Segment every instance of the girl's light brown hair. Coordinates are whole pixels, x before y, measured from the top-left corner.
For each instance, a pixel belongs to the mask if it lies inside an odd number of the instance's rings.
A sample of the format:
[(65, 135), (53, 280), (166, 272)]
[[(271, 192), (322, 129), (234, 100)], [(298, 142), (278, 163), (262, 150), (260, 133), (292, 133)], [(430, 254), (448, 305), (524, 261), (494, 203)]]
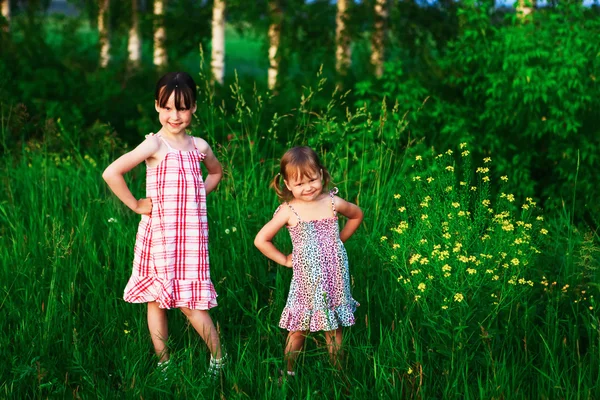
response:
[(327, 170), (320, 160), (316, 152), (309, 147), (305, 146), (300, 146), (292, 148), (285, 153), (281, 159), (279, 173), (273, 179), (271, 185), (276, 192), (278, 197), (283, 201), (293, 200), (293, 196), (283, 181), (287, 181), (291, 178), (311, 177), (315, 174), (321, 173), (323, 181), (323, 189), (327, 190), (331, 178)]

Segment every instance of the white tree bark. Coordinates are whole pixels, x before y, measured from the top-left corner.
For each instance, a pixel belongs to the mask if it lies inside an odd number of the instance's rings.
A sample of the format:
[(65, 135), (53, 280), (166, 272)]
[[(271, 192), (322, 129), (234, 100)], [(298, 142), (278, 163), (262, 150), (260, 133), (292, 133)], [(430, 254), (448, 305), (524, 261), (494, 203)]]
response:
[(225, 64), (225, 20), (226, 4), (225, 0), (214, 0), (212, 22), (212, 41), (211, 64), (211, 68), (214, 79), (221, 84), (224, 84)]
[(338, 0), (337, 3), (336, 26), (336, 69), (337, 73), (343, 76), (346, 75), (351, 63), (351, 56), (350, 39), (347, 30), (349, 0)]
[(132, 67), (136, 68), (140, 66), (141, 58), (141, 47), (142, 45), (139, 24), (138, 0), (131, 0), (132, 10), (132, 16), (131, 25), (129, 30), (128, 41), (128, 58), (129, 62)]
[(269, 90), (274, 90), (277, 85), (279, 70), (280, 59), (279, 50), (281, 38), (281, 27), (283, 14), (278, 0), (269, 0), (269, 6), (271, 21), (268, 32), (269, 44), (268, 56), (269, 58), (268, 81), (268, 86)]
[(3, 29), (6, 33), (10, 31), (10, 21), (11, 17), (10, 12), (10, 0), (0, 0), (1, 4), (1, 11), (2, 15), (6, 21), (4, 26)]
[(534, 0), (517, 0), (517, 4), (516, 8), (517, 16), (518, 18), (523, 19), (525, 18), (533, 12), (534, 2)]
[(110, 61), (110, 43), (109, 20), (108, 16), (109, 8), (109, 0), (99, 0), (98, 17), (99, 45), (100, 43), (100, 66), (103, 68), (108, 67), (107, 66)]
[(164, 15), (164, 9), (166, 0), (155, 0), (153, 9), (154, 19), (154, 41), (153, 62), (156, 67), (164, 67), (167, 63), (167, 55), (165, 46), (166, 34), (163, 17)]
[(374, 73), (376, 77), (381, 77), (383, 73), (383, 65), (385, 57), (385, 45), (386, 29), (388, 14), (388, 0), (375, 0), (375, 19), (371, 42), (371, 63), (374, 69)]

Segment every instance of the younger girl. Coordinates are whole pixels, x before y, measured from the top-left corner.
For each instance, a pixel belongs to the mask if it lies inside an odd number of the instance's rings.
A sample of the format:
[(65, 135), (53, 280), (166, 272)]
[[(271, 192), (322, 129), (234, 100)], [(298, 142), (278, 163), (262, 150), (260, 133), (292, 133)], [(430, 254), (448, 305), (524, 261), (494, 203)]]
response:
[[(157, 82), (155, 94), (155, 107), (162, 128), (155, 134), (150, 133), (141, 144), (109, 165), (103, 173), (103, 178), (118, 198), (133, 211), (142, 215), (136, 238), (132, 275), (124, 291), (124, 300), (133, 303), (147, 303), (147, 319), (151, 337), (161, 370), (168, 366), (169, 354), (166, 345), (168, 334), (166, 309), (179, 308), (207, 345), (211, 354), (209, 372), (216, 377), (224, 362), (218, 334), (207, 310), (217, 305), (215, 290), (210, 278), (208, 246), (208, 227), (206, 205), (206, 195), (215, 189), (222, 176), (222, 167), (207, 142), (201, 138), (190, 136), (186, 131), (196, 110), (196, 84), (188, 74), (183, 72), (173, 72), (165, 75)], [(123, 175), (142, 162), (146, 163), (146, 198), (136, 199), (128, 188)], [(208, 174), (203, 182), (200, 162), (205, 164)]]
[[(294, 375), (294, 364), (308, 332), (324, 331), (328, 348), (332, 362), (339, 367), (338, 354), (342, 341), (342, 326), (352, 326), (355, 321), (353, 313), (359, 304), (351, 296), (347, 255), (343, 243), (353, 235), (363, 219), (363, 213), (359, 207), (336, 196), (337, 189), (326, 191), (330, 178), (329, 174), (314, 151), (307, 147), (294, 147), (286, 152), (280, 162), (280, 171), (272, 182), (278, 197), (285, 202), (276, 210), (272, 219), (257, 234), (254, 244), (265, 256), (282, 265), (294, 269), (288, 299), (279, 323), (280, 327), (289, 330), (285, 351), (288, 375)], [(287, 226), (293, 245), (293, 254), (285, 255), (273, 245), (272, 239), (283, 226)], [(349, 219), (340, 233), (337, 214), (341, 214)]]

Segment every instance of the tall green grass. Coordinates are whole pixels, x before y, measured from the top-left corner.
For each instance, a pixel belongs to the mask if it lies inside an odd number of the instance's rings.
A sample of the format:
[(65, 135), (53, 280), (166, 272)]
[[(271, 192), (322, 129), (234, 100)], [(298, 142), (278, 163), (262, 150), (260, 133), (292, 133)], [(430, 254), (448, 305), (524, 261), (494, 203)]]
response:
[[(399, 282), (399, 271), (411, 267), (410, 256), (426, 237), (431, 245), (445, 232), (426, 233), (423, 228), (404, 231), (400, 250), (404, 256), (391, 259), (380, 238), (398, 226), (398, 193), (406, 200), (407, 221), (421, 221), (423, 197), (431, 195), (429, 214), (444, 216), (456, 200), (472, 211), (471, 222), (454, 226), (455, 231), (487, 228), (487, 211), (476, 207), (479, 197), (445, 199), (442, 193), (412, 186), (412, 160), (425, 149), (410, 141), (403, 122), (403, 110), (382, 111), (380, 116), (370, 116), (363, 110), (348, 110), (345, 121), (332, 117), (332, 109), (344, 106), (342, 94), (334, 94), (327, 109), (313, 109), (310, 92), (285, 116), (265, 115), (261, 103), (269, 100), (235, 85), (230, 90), (238, 104), (233, 116), (211, 102), (210, 86), (204, 85), (197, 115), (197, 131), (204, 133), (226, 170), (218, 190), (208, 196), (212, 279), (219, 294), (219, 306), (211, 312), (231, 359), (226, 372), (216, 384), (203, 379), (209, 356), (199, 337), (177, 310), (170, 311), (170, 347), (176, 367), (168, 382), (158, 374), (146, 325), (145, 306), (125, 303), (122, 292), (129, 276), (138, 218), (113, 197), (101, 178), (102, 169), (119, 154), (78, 148), (76, 132), (58, 130), (65, 149), (64, 154), (27, 146), (18, 153), (5, 147), (0, 194), (0, 312), (2, 316), (0, 398), (344, 398), (541, 398), (590, 399), (599, 397), (600, 330), (595, 303), (598, 256), (597, 238), (570, 225), (572, 209), (543, 211), (548, 234), (537, 237), (542, 254), (532, 257), (525, 272), (534, 285), (516, 292), (502, 292), (512, 284), (490, 288), (483, 280), (470, 283), (471, 292), (509, 297), (499, 312), (490, 309), (494, 302), (472, 301), (465, 291), (465, 303), (452, 302), (458, 319), (439, 317), (444, 295), (426, 298), (419, 288)], [(365, 212), (365, 222), (348, 244), (354, 297), (361, 303), (355, 326), (345, 331), (343, 371), (330, 366), (321, 334), (313, 334), (299, 360), (297, 378), (278, 383), (285, 334), (277, 325), (286, 298), (291, 272), (265, 259), (251, 244), (255, 234), (277, 208), (276, 196), (268, 188), (279, 158), (288, 145), (308, 143), (320, 151), (342, 196), (359, 204)], [(144, 194), (144, 170), (141, 166), (126, 176), (135, 195)], [(508, 248), (516, 237), (502, 234), (494, 236), (494, 249)], [(425, 158), (423, 171), (434, 174), (447, 173)], [(426, 289), (441, 293), (448, 288), (431, 279)], [(289, 241), (284, 232), (276, 238), (282, 247), (290, 249)], [(470, 164), (460, 164), (465, 176), (476, 175)], [(272, 121), (268, 132), (260, 131), (260, 120)], [(456, 279), (453, 284), (464, 284), (466, 275)], [(394, 135), (377, 134), (383, 130), (395, 131)], [(281, 131), (293, 127), (294, 135)]]

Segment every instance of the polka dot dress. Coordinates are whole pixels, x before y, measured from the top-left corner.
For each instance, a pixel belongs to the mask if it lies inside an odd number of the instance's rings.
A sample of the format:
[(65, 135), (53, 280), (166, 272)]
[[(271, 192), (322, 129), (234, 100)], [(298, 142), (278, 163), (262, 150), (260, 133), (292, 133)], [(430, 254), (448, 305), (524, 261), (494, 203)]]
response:
[(325, 219), (308, 221), (303, 221), (289, 203), (285, 203), (297, 217), (298, 225), (288, 227), (293, 246), (292, 258), (293, 272), (289, 295), (279, 323), (279, 327), (292, 331), (330, 331), (342, 326), (352, 326), (355, 322), (354, 313), (359, 303), (352, 298), (351, 292), (347, 253), (339, 236), (338, 220), (332, 197), (338, 192), (336, 188), (330, 192), (333, 216)]

